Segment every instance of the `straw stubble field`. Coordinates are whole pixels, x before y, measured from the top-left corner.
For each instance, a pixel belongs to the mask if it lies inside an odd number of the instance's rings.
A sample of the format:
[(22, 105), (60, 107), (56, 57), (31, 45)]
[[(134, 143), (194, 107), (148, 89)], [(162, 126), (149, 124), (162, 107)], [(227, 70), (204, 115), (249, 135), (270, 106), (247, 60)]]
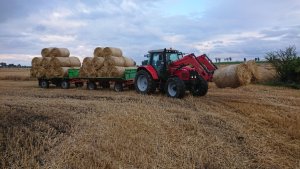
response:
[(279, 168), (300, 168), (300, 91), (292, 89), (254, 85), (250, 85), (234, 89), (226, 88), (221, 90), (211, 83), (208, 95), (204, 97), (194, 97), (189, 95), (183, 99), (172, 99), (160, 94), (148, 96), (137, 95), (134, 91), (127, 91), (116, 93), (110, 90), (89, 91), (75, 88), (67, 90), (53, 88), (46, 90), (38, 88), (36, 81), (20, 81), (0, 80), (0, 168)]

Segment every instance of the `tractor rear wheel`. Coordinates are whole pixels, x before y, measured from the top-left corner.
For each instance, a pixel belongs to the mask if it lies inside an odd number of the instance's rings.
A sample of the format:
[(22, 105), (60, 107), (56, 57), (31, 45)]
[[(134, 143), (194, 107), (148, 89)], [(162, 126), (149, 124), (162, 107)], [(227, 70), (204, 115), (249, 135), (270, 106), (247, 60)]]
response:
[(195, 96), (203, 96), (207, 94), (208, 89), (208, 85), (207, 81), (202, 78), (202, 77), (198, 75), (194, 85), (191, 88), (191, 93)]
[(144, 70), (141, 70), (137, 72), (135, 79), (135, 88), (138, 93), (145, 94), (150, 94), (154, 92), (156, 88), (155, 82), (152, 77), (148, 72)]
[(184, 97), (185, 93), (185, 85), (183, 81), (177, 77), (172, 77), (174, 78), (169, 78), (166, 83), (165, 88), (165, 92), (166, 92), (168, 97), (176, 98), (180, 98)]

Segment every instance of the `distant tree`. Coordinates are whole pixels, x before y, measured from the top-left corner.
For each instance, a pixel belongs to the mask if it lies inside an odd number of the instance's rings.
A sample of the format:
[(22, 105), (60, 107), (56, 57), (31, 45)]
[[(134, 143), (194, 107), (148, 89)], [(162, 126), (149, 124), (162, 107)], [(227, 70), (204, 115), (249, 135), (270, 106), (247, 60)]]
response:
[(232, 60), (232, 58), (230, 56), (229, 59), (230, 63)]
[(244, 58), (244, 62), (246, 62), (246, 58)]
[(296, 48), (295, 46), (292, 46), (288, 47), (284, 50), (280, 50), (267, 53), (265, 59), (269, 62), (274, 66), (281, 81), (284, 82), (300, 82), (300, 57), (298, 56), (297, 55)]

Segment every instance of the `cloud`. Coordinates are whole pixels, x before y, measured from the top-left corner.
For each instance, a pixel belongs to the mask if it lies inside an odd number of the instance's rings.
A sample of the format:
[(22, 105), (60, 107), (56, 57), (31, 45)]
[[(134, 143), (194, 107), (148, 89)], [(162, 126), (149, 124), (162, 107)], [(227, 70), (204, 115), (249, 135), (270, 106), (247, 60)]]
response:
[[(125, 55), (132, 57), (139, 63), (143, 60), (144, 54), (151, 49), (170, 47), (176, 48), (185, 52), (206, 53), (213, 57), (232, 57), (237, 60), (247, 57), (253, 58), (258, 56), (262, 57), (267, 52), (295, 44), (300, 44), (300, 11), (300, 1), (296, 0), (281, 1), (277, 0), (268, 0), (264, 1), (254, 0), (246, 0), (242, 1), (234, 0), (201, 1), (165, 0), (92, 0), (88, 1), (76, 0), (55, 0), (51, 1), (43, 0), (31, 0), (27, 1), (17, 0), (5, 0), (0, 2), (0, 55), (0, 60), (3, 61), (4, 54), (32, 55), (39, 55), (41, 49), (50, 46), (66, 47), (70, 49), (72, 55), (76, 55), (82, 57), (91, 56), (96, 46), (114, 46), (122, 48)], [(26, 57), (28, 66), (31, 58)], [(16, 56), (16, 61), (20, 58)]]

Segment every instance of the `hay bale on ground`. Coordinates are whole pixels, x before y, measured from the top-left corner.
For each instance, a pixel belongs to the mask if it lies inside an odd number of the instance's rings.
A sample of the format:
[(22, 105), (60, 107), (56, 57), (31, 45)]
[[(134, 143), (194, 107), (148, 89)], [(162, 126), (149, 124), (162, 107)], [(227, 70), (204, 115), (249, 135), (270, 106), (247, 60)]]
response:
[(241, 63), (243, 64), (232, 65), (222, 68), (216, 70), (213, 77), (213, 80), (217, 86), (217, 87), (221, 88), (230, 87), (235, 88), (240, 86), (249, 84), (251, 81), (252, 77), (252, 73), (248, 68), (248, 67), (245, 63)]
[(70, 53), (68, 49), (66, 48), (53, 48), (50, 53), (49, 56), (52, 57), (69, 57), (70, 55)]
[(95, 68), (95, 69), (99, 70), (97, 69), (101, 69), (102, 66), (103, 68), (104, 64), (104, 60), (106, 60), (102, 57), (94, 57), (92, 60), (92, 64)]
[(49, 63), (52, 68), (67, 67), (79, 67), (81, 66), (81, 62), (80, 62), (79, 58), (75, 57), (53, 57), (50, 61), (50, 63)]
[(252, 75), (252, 77), (251, 82), (255, 82), (257, 81), (259, 77), (257, 76), (259, 76), (258, 73), (258, 68), (256, 63), (254, 62), (256, 61), (247, 61), (246, 64), (248, 68)]
[(105, 58), (105, 60), (104, 65), (107, 66), (119, 66), (124, 67), (125, 63), (125, 61), (123, 57), (109, 56)]
[(50, 55), (51, 51), (55, 48), (53, 47), (49, 47), (51, 48), (43, 48), (41, 52), (42, 57), (50, 57)]
[(132, 59), (127, 57), (123, 57), (124, 59), (124, 66), (127, 67), (132, 67), (136, 65), (135, 61)]
[(257, 82), (260, 83), (275, 81), (277, 78), (277, 74), (275, 68), (269, 65), (263, 64), (265, 65), (260, 65), (258, 68), (258, 77)]
[(103, 56), (111, 56), (122, 57), (123, 56), (122, 51), (121, 49), (112, 47), (105, 47), (103, 50)]
[(103, 57), (103, 48), (99, 47), (96, 47), (94, 50), (94, 54), (93, 52), (94, 56), (95, 57)]

